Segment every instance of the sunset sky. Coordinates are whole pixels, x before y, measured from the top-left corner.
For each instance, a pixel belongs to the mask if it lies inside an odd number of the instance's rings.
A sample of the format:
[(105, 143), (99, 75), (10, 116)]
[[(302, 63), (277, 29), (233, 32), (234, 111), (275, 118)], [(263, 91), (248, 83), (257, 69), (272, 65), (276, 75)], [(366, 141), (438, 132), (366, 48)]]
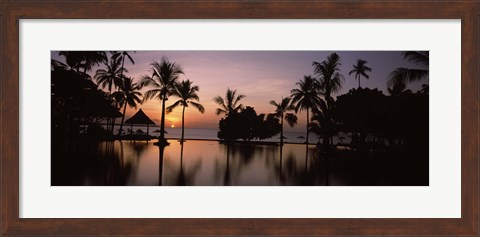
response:
[[(283, 97), (289, 96), (291, 90), (297, 87), (295, 83), (302, 79), (304, 75), (313, 75), (312, 61), (324, 61), (332, 51), (138, 51), (130, 53), (136, 64), (125, 61), (125, 66), (128, 71), (127, 76), (133, 77), (137, 83), (142, 75), (151, 74), (150, 65), (153, 61), (159, 61), (164, 56), (181, 66), (185, 74), (180, 77), (180, 81), (189, 79), (201, 88), (198, 93), (200, 102), (207, 109), (203, 115), (192, 107), (187, 108), (185, 114), (185, 128), (218, 128), (218, 122), (223, 115), (219, 116), (215, 115), (215, 110), (218, 106), (211, 100), (218, 95), (224, 97), (227, 87), (247, 96), (241, 101), (243, 105), (254, 107), (257, 113), (274, 113), (274, 107), (268, 103), (272, 100), (278, 101)], [(361, 79), (361, 87), (377, 88), (388, 95), (386, 85), (388, 74), (398, 67), (417, 68), (420, 67), (407, 61), (403, 58), (400, 51), (383, 52), (379, 51), (335, 51), (341, 58), (341, 72), (345, 77), (343, 88), (337, 95), (347, 93), (350, 89), (358, 87), (358, 82), (353, 75), (347, 75), (359, 58), (366, 60), (368, 65), (373, 71), (369, 73), (370, 79)], [(159, 124), (161, 112), (161, 102), (152, 100), (145, 102), (136, 109), (140, 108), (154, 121)], [(166, 127), (181, 127), (181, 107), (166, 116)], [(304, 131), (306, 122), (305, 112), (299, 112), (299, 122), (293, 129), (285, 125), (285, 131)], [(415, 92), (420, 88), (421, 84), (428, 84), (428, 79), (408, 85), (408, 88)], [(52, 51), (51, 58), (64, 62), (64, 56), (58, 56), (58, 52)], [(132, 108), (127, 108), (126, 118), (134, 114), (136, 110)], [(167, 102), (167, 106), (175, 102), (178, 98), (170, 98)], [(97, 68), (88, 73), (93, 77)], [(142, 92), (149, 89), (143, 88)]]

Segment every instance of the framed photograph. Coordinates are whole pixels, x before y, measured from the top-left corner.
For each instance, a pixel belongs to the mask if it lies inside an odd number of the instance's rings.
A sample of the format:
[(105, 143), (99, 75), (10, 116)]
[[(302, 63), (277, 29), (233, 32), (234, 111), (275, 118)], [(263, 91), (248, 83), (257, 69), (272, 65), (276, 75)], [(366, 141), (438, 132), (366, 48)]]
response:
[(1, 191), (2, 235), (291, 235), (426, 235), (475, 236), (479, 235), (478, 190), (479, 2), (475, 1), (348, 2), (222, 1), (128, 2), (48, 1), (26, 2), (4, 1), (2, 5), (1, 116)]

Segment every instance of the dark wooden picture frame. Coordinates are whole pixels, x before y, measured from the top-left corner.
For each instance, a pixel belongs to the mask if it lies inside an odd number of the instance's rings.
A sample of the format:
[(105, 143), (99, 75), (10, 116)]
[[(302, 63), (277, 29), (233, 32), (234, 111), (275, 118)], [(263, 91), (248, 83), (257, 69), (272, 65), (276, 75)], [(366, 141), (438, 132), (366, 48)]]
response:
[[(22, 1), (6, 0), (1, 3), (1, 95), (0, 137), (1, 171), (1, 235), (10, 236), (25, 235), (200, 235), (416, 235), (479, 236), (479, 110), (478, 106), (479, 90), (479, 15), (480, 4), (478, 0), (449, 1), (345, 1), (305, 2), (283, 1), (169, 1), (163, 2), (141, 1), (76, 1), (72, 0), (54, 1)], [(461, 65), (461, 157), (461, 218), (355, 219), (183, 219), (39, 219), (19, 218), (19, 19), (49, 19), (61, 19), (319, 19), (461, 19), (462, 60)]]

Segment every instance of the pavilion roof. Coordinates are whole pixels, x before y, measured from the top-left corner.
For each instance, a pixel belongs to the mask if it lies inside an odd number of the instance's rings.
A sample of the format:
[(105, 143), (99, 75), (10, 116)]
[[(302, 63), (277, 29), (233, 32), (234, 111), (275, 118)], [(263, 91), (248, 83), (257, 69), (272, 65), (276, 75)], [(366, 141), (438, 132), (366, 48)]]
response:
[(143, 109), (139, 109), (139, 111), (137, 111), (137, 113), (130, 118), (125, 121), (125, 124), (146, 124), (155, 125), (155, 123), (141, 110)]

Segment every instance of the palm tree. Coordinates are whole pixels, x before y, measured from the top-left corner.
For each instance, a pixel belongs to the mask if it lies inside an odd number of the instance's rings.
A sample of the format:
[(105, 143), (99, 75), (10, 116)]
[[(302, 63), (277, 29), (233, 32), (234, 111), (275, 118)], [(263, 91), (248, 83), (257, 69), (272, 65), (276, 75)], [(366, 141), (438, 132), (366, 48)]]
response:
[(284, 118), (286, 119), (288, 124), (292, 127), (296, 124), (298, 119), (296, 115), (293, 113), (288, 113), (288, 111), (294, 111), (295, 109), (291, 102), (291, 98), (289, 97), (285, 97), (287, 98), (282, 98), (280, 102), (278, 104), (276, 101), (272, 100), (271, 99), (270, 104), (276, 107), (274, 115), (281, 118), (281, 122), (280, 145), (283, 145), (283, 124)]
[(168, 98), (172, 93), (175, 86), (176, 81), (180, 75), (180, 74), (184, 74), (181, 68), (178, 64), (169, 61), (167, 57), (162, 57), (161, 62), (155, 62), (151, 63), (152, 76), (146, 75), (142, 77), (141, 83), (141, 87), (147, 86), (153, 88), (145, 92), (144, 96), (144, 100), (154, 99), (158, 99), (162, 101), (162, 107), (161, 124), (159, 142), (165, 145), (169, 144), (165, 141), (165, 103)]
[(107, 57), (105, 52), (103, 51), (88, 51), (84, 52), (84, 62), (83, 66), (84, 68), (84, 72), (83, 72), (86, 76), (87, 71), (89, 71), (94, 67), (92, 66), (97, 66), (101, 64), (99, 63), (105, 62), (107, 61)]
[[(314, 114), (311, 119), (312, 122), (309, 125), (310, 131), (314, 133), (323, 138), (323, 144), (326, 145), (330, 144), (329, 140), (337, 132), (334, 119), (332, 118), (333, 116), (329, 113), (333, 112), (327, 108), (327, 104), (322, 100), (320, 104), (319, 108), (314, 109), (313, 114)], [(328, 146), (324, 147), (328, 149)]]
[(401, 81), (398, 81), (390, 87), (387, 88), (388, 92), (391, 96), (398, 96), (404, 94), (410, 94), (411, 92), (411, 90), (406, 89), (406, 84)]
[(119, 87), (119, 91), (116, 92), (111, 95), (118, 101), (120, 106), (123, 106), (123, 109), (122, 118), (118, 135), (119, 137), (123, 128), (124, 121), (126, 109), (127, 105), (136, 109), (137, 105), (142, 103), (142, 100), (139, 98), (143, 95), (138, 91), (140, 90), (139, 86), (135, 83), (133, 83), (133, 79), (129, 77), (125, 77), (121, 85)]
[[(128, 58), (131, 63), (134, 64), (136, 64), (135, 63), (133, 59), (129, 53), (129, 51), (113, 51), (112, 53), (112, 57), (119, 58), (121, 58), (122, 62), (121, 67), (121, 71), (122, 69), (121, 75), (123, 76), (125, 68), (124, 66), (125, 58)], [(133, 51), (134, 53), (136, 52), (134, 51)]]
[(60, 51), (58, 55), (65, 56), (67, 65), (71, 68), (74, 68), (77, 73), (79, 73), (80, 67), (84, 69), (83, 73), (87, 78), (87, 71), (89, 71), (96, 65), (98, 66), (101, 62), (105, 62), (107, 59), (105, 51)]
[(418, 81), (428, 77), (429, 73), (429, 68), (428, 70), (429, 62), (429, 51), (406, 51), (402, 53), (402, 54), (405, 59), (420, 66), (421, 68), (412, 69), (408, 68), (396, 68), (388, 77), (387, 87), (393, 87), (395, 83), (400, 83), (407, 84), (413, 81)]
[(97, 84), (101, 85), (103, 88), (108, 87), (108, 90), (111, 95), (112, 93), (112, 87), (118, 87), (122, 84), (123, 80), (122, 74), (123, 72), (122, 68), (120, 66), (120, 58), (111, 57), (109, 60), (105, 61), (106, 69), (98, 69), (94, 77), (97, 82)]
[(196, 108), (196, 109), (202, 113), (205, 113), (205, 108), (200, 104), (194, 101), (199, 101), (199, 98), (197, 94), (199, 90), (199, 86), (192, 86), (193, 82), (187, 80), (180, 83), (176, 83), (174, 90), (172, 91), (172, 95), (177, 97), (180, 99), (171, 105), (172, 106), (167, 107), (167, 113), (172, 112), (177, 106), (182, 106), (182, 128), (181, 141), (183, 144), (184, 138), (184, 120), (185, 108), (189, 106), (189, 104)]
[(321, 102), (321, 98), (318, 95), (318, 84), (312, 76), (304, 76), (304, 79), (296, 83), (299, 87), (299, 88), (291, 90), (292, 104), (295, 104), (295, 110), (296, 114), (299, 110), (306, 110), (307, 114), (307, 122), (306, 129), (307, 127), (306, 138), (306, 144), (308, 144), (308, 138), (309, 132), (308, 125), (310, 120), (309, 115), (309, 109), (315, 108), (319, 106)]
[(339, 91), (342, 87), (344, 76), (340, 72), (340, 65), (341, 67), (340, 58), (337, 53), (333, 53), (327, 57), (327, 60), (320, 62), (313, 62), (312, 65), (314, 69), (315, 74), (318, 75), (317, 80), (319, 92), (323, 94), (326, 101), (329, 102), (332, 100), (331, 94)]
[(79, 72), (82, 62), (84, 59), (84, 55), (83, 57), (82, 51), (60, 51), (59, 54), (60, 56), (64, 56), (66, 59), (66, 63), (70, 68), (75, 69), (77, 73)]
[(216, 109), (216, 115), (224, 114), (227, 116), (232, 113), (235, 113), (240, 111), (243, 107), (243, 105), (238, 102), (247, 96), (243, 95), (244, 94), (236, 95), (237, 91), (235, 90), (231, 90), (227, 88), (225, 99), (220, 96), (216, 97), (212, 100), (220, 106), (221, 107)]
[(360, 85), (360, 80), (362, 76), (366, 78), (367, 79), (369, 79), (369, 74), (368, 76), (367, 72), (371, 72), (372, 70), (370, 67), (366, 66), (367, 61), (366, 61), (362, 59), (358, 59), (356, 65), (353, 65), (353, 69), (349, 72), (349, 75), (354, 74), (355, 74), (355, 78), (357, 79), (359, 84), (358, 87), (358, 88), (362, 87)]
[[(122, 70), (120, 67), (120, 62), (119, 58), (112, 57), (104, 61), (106, 69), (98, 69), (94, 77), (97, 82), (97, 84), (102, 86), (103, 88), (108, 87), (109, 95), (112, 95), (112, 87), (119, 87), (123, 83)], [(111, 124), (110, 124), (110, 120), (106, 123), (112, 125), (110, 131), (113, 133), (114, 128), (115, 118), (111, 118)], [(118, 108), (118, 102), (117, 100), (114, 106)], [(108, 125), (107, 128), (108, 130)]]
[[(340, 68), (341, 64), (339, 54), (333, 53), (328, 56), (326, 60), (321, 62), (313, 62), (314, 70), (315, 74), (318, 75), (317, 80), (319, 92), (324, 95), (325, 101), (320, 101), (319, 106), (316, 106), (313, 111), (315, 115), (314, 117), (323, 117), (323, 121), (331, 121), (331, 111), (333, 106), (334, 100), (331, 93), (335, 93), (341, 90), (344, 79), (344, 76), (340, 72)], [(325, 127), (327, 126), (333, 126), (333, 123), (324, 123), (321, 131), (331, 131), (334, 129)], [(330, 138), (327, 134), (323, 134), (323, 138), (324, 145), (328, 145)]]

